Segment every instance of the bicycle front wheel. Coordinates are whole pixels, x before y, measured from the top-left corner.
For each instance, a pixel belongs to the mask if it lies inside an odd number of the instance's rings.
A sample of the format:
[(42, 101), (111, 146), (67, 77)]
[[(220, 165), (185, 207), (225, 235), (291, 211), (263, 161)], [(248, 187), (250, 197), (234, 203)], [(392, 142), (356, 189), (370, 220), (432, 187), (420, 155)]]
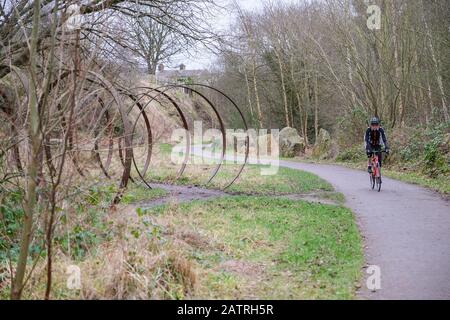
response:
[(376, 179), (376, 183), (378, 192), (382, 191), (381, 190), (381, 183), (382, 185), (381, 177), (377, 177)]

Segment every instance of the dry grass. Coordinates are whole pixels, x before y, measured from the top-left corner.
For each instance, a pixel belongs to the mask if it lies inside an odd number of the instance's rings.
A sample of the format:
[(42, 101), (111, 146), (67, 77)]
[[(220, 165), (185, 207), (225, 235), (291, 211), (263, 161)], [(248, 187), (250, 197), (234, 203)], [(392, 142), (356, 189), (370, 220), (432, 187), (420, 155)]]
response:
[[(194, 294), (197, 282), (197, 273), (195, 264), (185, 257), (185, 252), (175, 236), (163, 239), (155, 232), (148, 232), (151, 228), (143, 218), (139, 217), (132, 206), (120, 207), (115, 211), (109, 214), (110, 229), (114, 234), (114, 239), (103, 243), (91, 251), (81, 261), (75, 261), (59, 249), (54, 258), (52, 298), (57, 299), (177, 299), (189, 297)], [(24, 292), (24, 299), (42, 299), (44, 295), (46, 276), (45, 260), (41, 260), (36, 266), (35, 270)], [(75, 264), (81, 271), (81, 290), (67, 289), (67, 267)], [(187, 238), (194, 239), (195, 235), (191, 235)], [(6, 278), (3, 283), (10, 282)]]
[[(164, 206), (162, 214), (146, 214), (131, 205), (121, 204), (113, 210), (108, 209), (108, 202), (103, 190), (97, 190), (93, 193), (79, 195), (89, 199), (89, 204), (77, 211), (73, 202), (55, 233), (61, 238), (55, 240), (52, 299), (165, 299), (218, 298), (222, 299), (268, 297), (291, 297), (295, 291), (300, 298), (310, 296), (288, 280), (292, 277), (284, 267), (273, 271), (275, 259), (287, 247), (283, 241), (272, 242), (269, 238), (269, 229), (248, 227), (234, 221), (234, 213), (245, 211), (245, 223), (256, 220), (265, 209), (250, 210), (244, 209), (257, 204), (241, 200), (233, 204), (231, 208), (219, 201), (212, 216), (202, 205), (192, 206), (188, 213), (174, 202)], [(298, 179), (289, 172), (281, 172), (277, 179), (261, 177), (257, 167), (251, 167), (239, 186), (247, 190), (255, 191), (255, 185), (265, 187), (258, 191), (290, 192), (292, 188), (302, 191), (305, 187), (298, 184)], [(25, 290), (24, 299), (43, 299), (46, 277), (45, 261), (41, 258)], [(81, 290), (67, 289), (67, 268), (70, 264), (78, 266), (81, 271)], [(199, 166), (189, 177), (205, 178), (208, 167)], [(328, 189), (328, 184), (317, 179), (307, 185), (316, 189)], [(7, 297), (9, 282), (4, 276), (3, 285), (5, 290), (0, 290), (0, 297)], [(231, 170), (225, 170), (218, 180), (221, 184), (231, 176)], [(79, 254), (72, 248), (74, 242), (78, 242)], [(283, 212), (276, 211), (273, 215), (274, 219)], [(70, 239), (64, 240), (64, 234), (70, 234)], [(164, 160), (155, 160), (158, 167)], [(288, 189), (274, 189), (274, 185)], [(294, 177), (297, 184), (290, 186)], [(157, 150), (163, 157), (165, 153)], [(276, 291), (269, 287), (276, 286)]]
[[(351, 222), (351, 215), (342, 208), (325, 206), (272, 198), (244, 197), (232, 197), (223, 199), (179, 205), (175, 202), (145, 212), (133, 206), (120, 205), (100, 218), (108, 233), (100, 235), (102, 241), (98, 244), (86, 245), (86, 253), (79, 259), (68, 253), (60, 244), (54, 258), (52, 299), (245, 299), (266, 298), (271, 299), (352, 297), (351, 287), (359, 269), (358, 256), (341, 258), (356, 248), (357, 242)], [(43, 299), (46, 276), (45, 261), (40, 260), (25, 291), (24, 299)], [(74, 290), (67, 287), (67, 268), (70, 264), (78, 266), (81, 271), (81, 290)], [(89, 227), (88, 212), (78, 216), (85, 228)], [(328, 276), (329, 270), (334, 270), (343, 277)], [(340, 238), (350, 236), (351, 241), (340, 244)], [(325, 261), (316, 263), (316, 253)], [(312, 243), (307, 251), (305, 239)], [(330, 242), (323, 242), (325, 236), (330, 237)], [(323, 227), (331, 229), (324, 234)], [(2, 296), (6, 297), (7, 287)], [(308, 219), (303, 223), (298, 223), (303, 219)]]

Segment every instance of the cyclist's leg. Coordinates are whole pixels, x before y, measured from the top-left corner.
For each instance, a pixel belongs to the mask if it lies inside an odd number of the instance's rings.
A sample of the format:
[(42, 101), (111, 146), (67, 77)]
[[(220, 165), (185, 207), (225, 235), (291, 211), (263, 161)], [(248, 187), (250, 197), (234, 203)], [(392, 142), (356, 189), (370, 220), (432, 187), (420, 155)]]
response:
[(372, 157), (373, 153), (372, 152), (368, 153), (370, 152), (367, 153), (368, 159), (368, 173), (371, 174), (372, 172)]
[(378, 160), (378, 165), (377, 176), (380, 180), (379, 181), (381, 184), (381, 173), (382, 159), (382, 155), (381, 146), (376, 152)]
[(379, 168), (381, 168), (382, 164), (382, 154), (381, 149), (380, 147), (377, 151), (378, 160), (379, 164)]

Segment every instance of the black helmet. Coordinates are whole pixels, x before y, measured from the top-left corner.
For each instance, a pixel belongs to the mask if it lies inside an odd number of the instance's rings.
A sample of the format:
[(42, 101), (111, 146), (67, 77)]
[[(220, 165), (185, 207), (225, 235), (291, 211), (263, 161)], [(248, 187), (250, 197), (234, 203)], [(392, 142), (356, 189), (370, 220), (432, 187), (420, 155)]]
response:
[(380, 121), (378, 117), (373, 117), (372, 119), (371, 117), (370, 124), (371, 125), (379, 125), (380, 123)]

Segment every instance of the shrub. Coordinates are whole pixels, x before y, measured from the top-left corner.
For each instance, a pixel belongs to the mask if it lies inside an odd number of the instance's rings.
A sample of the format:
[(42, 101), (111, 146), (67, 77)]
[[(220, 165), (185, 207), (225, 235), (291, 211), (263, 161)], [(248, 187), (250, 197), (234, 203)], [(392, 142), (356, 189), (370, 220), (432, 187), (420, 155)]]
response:
[(355, 162), (364, 161), (365, 159), (365, 154), (362, 146), (361, 145), (357, 145), (350, 148), (347, 148), (339, 152), (339, 153), (336, 158), (337, 162), (338, 161), (346, 162), (345, 161), (351, 162)]
[(367, 128), (368, 114), (363, 108), (359, 107), (355, 107), (352, 111), (343, 116), (338, 118), (338, 122), (336, 130), (337, 134), (337, 141), (342, 150), (346, 150), (353, 147), (354, 145), (359, 144), (363, 141), (363, 137), (364, 133)]
[[(414, 168), (433, 178), (444, 175), (449, 174), (450, 170), (449, 162), (450, 158), (450, 132), (449, 134), (450, 123), (446, 123), (427, 128), (421, 126), (397, 128), (393, 129), (385, 128), (391, 150), (390, 156), (385, 159), (384, 163), (388, 165), (400, 165)], [(336, 159), (338, 161), (346, 161), (355, 162), (362, 161), (364, 156), (361, 150), (362, 133), (365, 129), (365, 116), (362, 110), (355, 109), (353, 112), (340, 119), (338, 133), (340, 149), (341, 150)]]
[(398, 163), (400, 162), (412, 164), (418, 166), (423, 173), (431, 177), (435, 177), (439, 175), (449, 173), (449, 167), (448, 162), (449, 156), (448, 143), (449, 137), (447, 124), (443, 124), (430, 128), (418, 127), (397, 129), (393, 133), (390, 142), (393, 152), (390, 161)]
[(439, 175), (449, 173), (448, 155), (445, 154), (445, 146), (447, 142), (444, 139), (445, 135), (437, 135), (429, 142), (425, 145), (424, 152), (423, 160), (424, 166), (423, 171), (431, 177), (435, 177)]
[(0, 238), (0, 262), (6, 261), (9, 258), (15, 259), (17, 257), (19, 249), (19, 245), (18, 241), (21, 228), (21, 223), (24, 213), (20, 203), (24, 195), (19, 191), (13, 191), (15, 192), (10, 192), (3, 197), (0, 204), (0, 233), (3, 235)]

